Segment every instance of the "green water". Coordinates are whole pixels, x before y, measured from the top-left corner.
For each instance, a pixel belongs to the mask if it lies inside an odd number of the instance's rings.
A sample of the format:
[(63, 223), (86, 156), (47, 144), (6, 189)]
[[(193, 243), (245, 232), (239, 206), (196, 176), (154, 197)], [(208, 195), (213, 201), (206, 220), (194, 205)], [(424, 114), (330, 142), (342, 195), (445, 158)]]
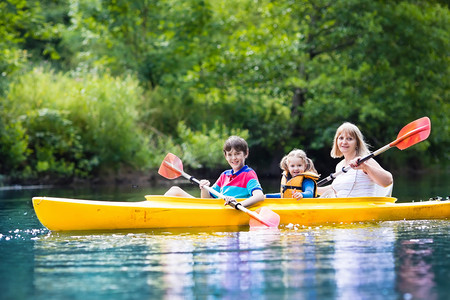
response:
[[(295, 226), (281, 227), (277, 230), (251, 230), (247, 227), (167, 229), (161, 230), (105, 232), (50, 233), (37, 220), (31, 205), (31, 196), (48, 196), (119, 201), (141, 201), (144, 194), (161, 194), (166, 188), (121, 186), (121, 187), (20, 189), (0, 191), (0, 283), (1, 299), (242, 299), (448, 299), (450, 272), (450, 220), (408, 221), (310, 227)], [(422, 185), (405, 179), (406, 187), (398, 180), (393, 194), (403, 201), (426, 199), (437, 196), (446, 197), (449, 192), (444, 180)]]

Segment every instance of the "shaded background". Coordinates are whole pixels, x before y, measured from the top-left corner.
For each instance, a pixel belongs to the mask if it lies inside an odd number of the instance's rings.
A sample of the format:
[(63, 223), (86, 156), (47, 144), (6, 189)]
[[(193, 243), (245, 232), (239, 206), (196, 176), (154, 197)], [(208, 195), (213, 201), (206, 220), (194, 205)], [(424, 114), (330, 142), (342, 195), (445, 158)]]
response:
[(427, 140), (404, 151), (391, 150), (376, 159), (394, 174), (438, 173), (448, 177), (449, 121), (449, 11), (447, 1), (371, 1), (367, 0), (313, 1), (256, 1), (252, 0), (208, 1), (191, 0), (135, 1), (25, 1), (6, 0), (0, 6), (0, 185), (19, 184), (93, 182), (126, 182), (157, 179), (156, 170), (168, 151), (176, 153), (193, 174), (214, 177), (227, 166), (222, 154), (223, 141), (230, 135), (237, 134), (247, 139), (251, 151), (248, 163), (263, 177), (280, 176), (278, 164), (282, 156), (294, 148), (303, 148), (313, 160), (322, 176), (332, 172), (337, 161), (329, 157), (335, 129), (345, 120), (358, 124), (374, 151), (394, 140), (402, 127), (417, 118), (428, 116), (432, 122), (432, 133)]

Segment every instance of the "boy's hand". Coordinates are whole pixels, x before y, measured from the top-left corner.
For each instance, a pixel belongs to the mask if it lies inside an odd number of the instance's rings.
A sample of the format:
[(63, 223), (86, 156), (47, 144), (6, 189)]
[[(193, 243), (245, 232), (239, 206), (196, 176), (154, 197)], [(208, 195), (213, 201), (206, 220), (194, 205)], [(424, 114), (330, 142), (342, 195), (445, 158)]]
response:
[(236, 199), (234, 197), (230, 196), (226, 196), (224, 199), (225, 202), (224, 205), (230, 205), (231, 202), (236, 202)]
[(199, 186), (202, 191), (205, 188), (203, 187), (208, 187), (210, 186), (210, 182), (207, 180), (204, 179), (199, 181)]

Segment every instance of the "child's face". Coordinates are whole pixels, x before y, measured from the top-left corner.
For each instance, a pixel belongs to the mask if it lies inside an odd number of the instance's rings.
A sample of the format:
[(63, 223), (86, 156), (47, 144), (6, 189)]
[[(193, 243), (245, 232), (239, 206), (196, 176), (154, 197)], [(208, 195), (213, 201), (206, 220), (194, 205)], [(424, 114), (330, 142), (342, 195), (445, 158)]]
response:
[(238, 151), (233, 148), (229, 151), (226, 151), (225, 156), (226, 159), (229, 164), (233, 170), (235, 172), (239, 171), (245, 164), (245, 160), (247, 157), (247, 153), (241, 152), (243, 151)]
[(296, 176), (305, 171), (305, 164), (304, 164), (302, 159), (296, 157), (292, 157), (287, 160), (288, 170), (292, 177)]

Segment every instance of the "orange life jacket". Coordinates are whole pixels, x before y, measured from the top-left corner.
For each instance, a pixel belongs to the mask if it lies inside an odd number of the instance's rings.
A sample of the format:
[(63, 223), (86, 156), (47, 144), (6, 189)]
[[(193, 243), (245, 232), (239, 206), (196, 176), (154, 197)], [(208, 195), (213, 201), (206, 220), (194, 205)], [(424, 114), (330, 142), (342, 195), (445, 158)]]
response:
[(297, 191), (302, 192), (302, 185), (304, 178), (312, 179), (314, 183), (314, 197), (317, 197), (317, 180), (321, 177), (317, 174), (312, 172), (305, 172), (298, 175), (290, 179), (291, 176), (286, 171), (282, 173), (280, 193), (282, 198), (293, 198), (294, 189)]

